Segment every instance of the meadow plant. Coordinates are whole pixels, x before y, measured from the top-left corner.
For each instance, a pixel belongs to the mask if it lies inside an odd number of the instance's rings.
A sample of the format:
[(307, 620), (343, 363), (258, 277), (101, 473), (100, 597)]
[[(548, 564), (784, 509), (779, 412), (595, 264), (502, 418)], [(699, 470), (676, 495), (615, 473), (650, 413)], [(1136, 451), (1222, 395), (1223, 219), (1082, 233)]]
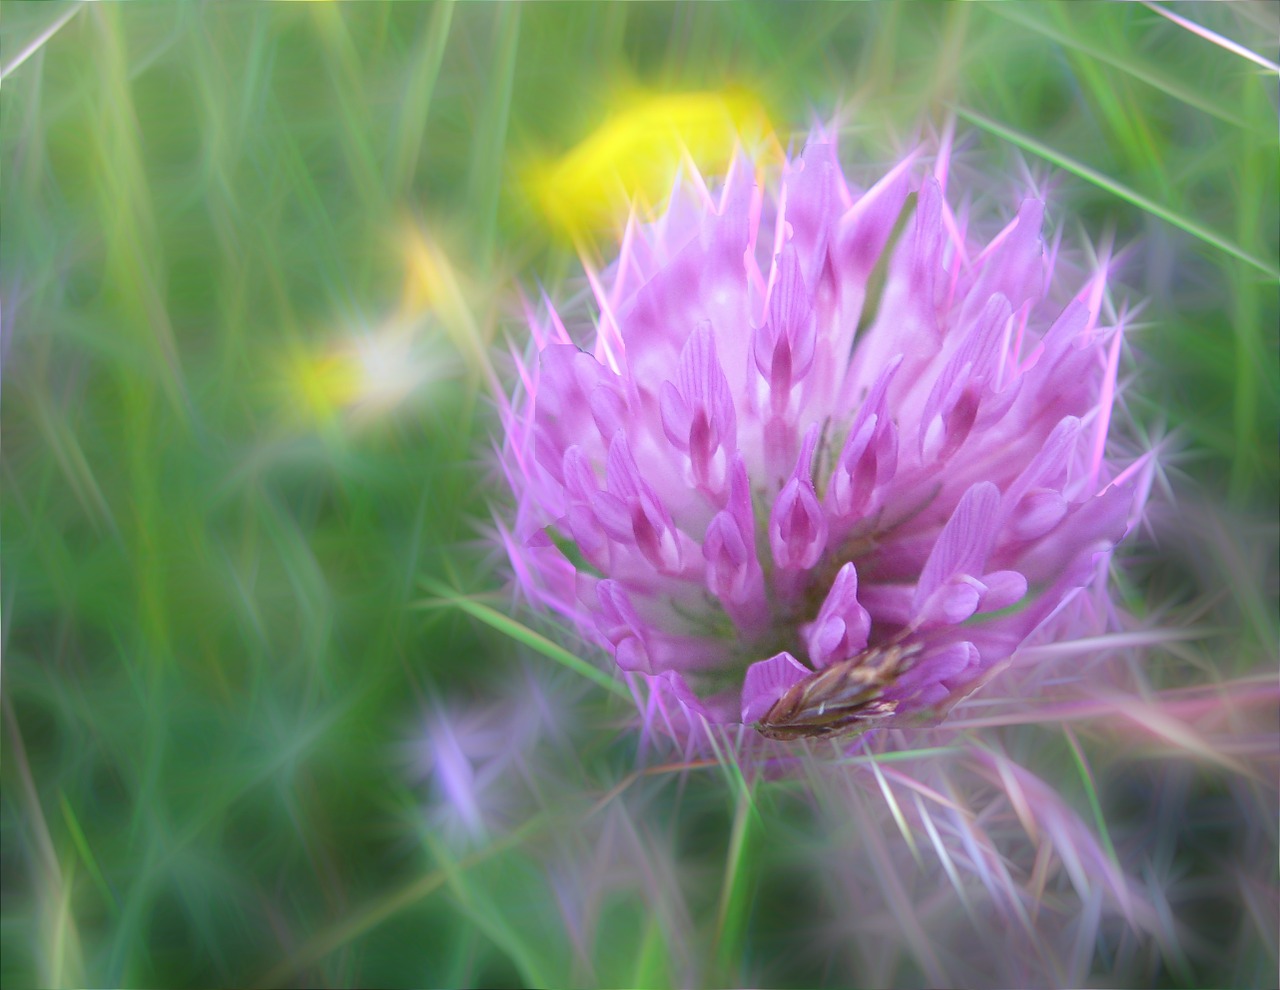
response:
[(689, 167), (656, 223), (629, 222), (613, 265), (588, 275), (598, 314), (593, 333), (575, 336), (550, 303), (527, 314), (537, 353), (518, 362), (519, 390), (503, 411), (502, 464), (518, 504), (514, 522), (501, 531), (521, 588), (533, 602), (573, 621), (586, 638), (607, 648), (637, 694), (647, 723), (686, 740), (714, 725), (742, 723), (773, 739), (852, 735), (873, 725), (933, 722), (987, 678), (1049, 617), (1060, 610), (1097, 613), (1072, 602), (1079, 588), (1105, 576), (1107, 556), (1143, 510), (1146, 461), (1109, 457), (1108, 441), (1125, 320), (1109, 310), (1107, 256), (1073, 285), (1058, 270), (1059, 241), (1044, 244), (1044, 201), (1010, 189), (1004, 227), (984, 239), (971, 192), (952, 188), (950, 131), (932, 153), (912, 151), (867, 189), (842, 172), (834, 133), (820, 128), (777, 170), (740, 154), (717, 189)]

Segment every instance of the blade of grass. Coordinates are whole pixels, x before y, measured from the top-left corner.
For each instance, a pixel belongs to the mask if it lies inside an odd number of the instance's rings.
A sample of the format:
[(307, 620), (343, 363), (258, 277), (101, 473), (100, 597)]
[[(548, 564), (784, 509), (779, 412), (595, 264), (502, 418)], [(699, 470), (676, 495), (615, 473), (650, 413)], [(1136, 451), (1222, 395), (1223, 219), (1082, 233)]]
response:
[(506, 143), (520, 30), (520, 9), (518, 5), (511, 4), (493, 8), (497, 17), (489, 86), (481, 118), (477, 123), (472, 154), (471, 183), (468, 196), (473, 214), (477, 219), (478, 260), (486, 270), (492, 261), (497, 231), (498, 207), (503, 184)]
[[(1170, 97), (1241, 128), (1256, 129), (1255, 125), (1226, 108), (1213, 103), (1203, 95), (1166, 76), (1157, 73), (1135, 61), (1120, 56), (1033, 17), (1026, 16), (1022, 8), (1013, 4), (990, 4), (984, 9), (1006, 20), (1028, 29), (1094, 60), (1111, 66)], [(1055, 5), (1050, 8), (1059, 15), (1059, 22), (1069, 21), (1069, 17), (1063, 16), (1063, 8)]]
[(385, 191), (369, 132), (368, 100), (362, 91), (364, 77), (360, 59), (346, 22), (346, 8), (339, 4), (323, 4), (311, 8), (328, 51), (325, 67), (338, 108), (342, 137), (338, 143), (343, 151), (347, 167), (364, 208), (376, 213), (385, 206)]
[[(377, 927), (404, 910), (423, 900), (448, 882), (446, 870), (435, 870), (420, 877), (401, 888), (353, 912), (336, 924), (321, 931), (290, 956), (268, 971), (255, 985), (264, 988), (281, 986), (291, 977)], [(464, 870), (517, 845), (535, 832), (549, 824), (548, 819), (533, 819), (490, 845), (457, 861), (454, 868)]]
[(1063, 724), (1062, 729), (1070, 748), (1075, 766), (1082, 781), (1100, 839), (1108, 857), (1118, 873), (1122, 872), (1106, 822), (1091, 771), (1077, 737), (1069, 725)]
[(449, 37), (454, 7), (452, 0), (445, 0), (434, 7), (429, 24), (413, 62), (405, 87), (406, 97), (402, 105), (399, 122), (395, 131), (394, 148), (391, 158), (390, 188), (398, 193), (406, 192), (418, 162), (432, 97)]
[(101, 227), (107, 232), (108, 282), (114, 289), (128, 328), (151, 333), (143, 341), (151, 353), (152, 366), (179, 425), (188, 426), (193, 411), (174, 331), (165, 303), (163, 279), (166, 257), (155, 204), (146, 169), (146, 159), (119, 11), (97, 6), (93, 12), (97, 27), (95, 60), (100, 70), (100, 112), (93, 118), (92, 145), (98, 166), (93, 173)]
[(665, 950), (667, 938), (660, 921), (654, 916), (650, 916), (645, 927), (645, 932), (637, 952), (631, 985), (637, 987), (654, 988), (672, 986), (667, 954)]
[(44, 815), (39, 796), (27, 758), (25, 748), (9, 694), (4, 694), (2, 702), (3, 719), (9, 738), (10, 759), (17, 767), (22, 798), (34, 838), (40, 864), (45, 874), (45, 882), (50, 886), (62, 887), (62, 873)]
[(630, 702), (632, 697), (626, 687), (605, 673), (521, 623), (475, 600), (454, 592), (432, 580), (426, 579), (421, 583), (437, 597), (439, 602), (424, 602), (418, 607), (428, 607), (439, 604), (458, 608), (508, 636)]
[(1246, 263), (1266, 275), (1270, 280), (1280, 282), (1280, 269), (1194, 221), (1171, 210), (1095, 170), (1021, 133), (982, 115), (962, 107), (951, 105), (957, 115), (975, 125), (1083, 179), (1180, 229), (1186, 233)]
[(873, 759), (869, 762), (879, 788), (894, 821), (916, 864), (923, 869), (923, 862), (912, 831), (904, 816), (898, 801), (880, 769), (877, 760)]
[(64, 821), (71, 835), (73, 844), (114, 917), (118, 912), (118, 903), (103, 875), (97, 860), (92, 852), (82, 829), (64, 793), (59, 792), (59, 801)]
[(530, 987), (549, 986), (555, 982), (539, 963), (535, 947), (525, 938), (503, 917), (503, 913), (479, 887), (469, 882), (466, 871), (430, 831), (423, 833), (423, 841), (446, 877), (447, 883), (462, 911), (488, 939), (498, 946), (518, 971), (525, 985)]
[(47, 968), (49, 975), (49, 985), (56, 988), (85, 986), (81, 941), (72, 906), (74, 891), (74, 868), (68, 868), (54, 904), (49, 907), (52, 916), (48, 919), (50, 927)]
[[(1255, 478), (1264, 470), (1258, 453), (1269, 446), (1274, 453), (1274, 405), (1260, 415), (1262, 404), (1259, 386), (1265, 384), (1265, 368), (1274, 367), (1274, 335), (1268, 345), (1259, 316), (1263, 309), (1260, 287), (1232, 272), (1233, 291), (1230, 296), (1233, 312), (1232, 326), (1235, 337), (1235, 371), (1232, 388), (1234, 451), (1229, 491), (1237, 501), (1243, 502)], [(1270, 156), (1271, 181), (1266, 178), (1267, 169), (1256, 154), (1238, 155), (1234, 165), (1238, 200), (1235, 236), (1244, 244), (1266, 243), (1262, 232), (1263, 218), (1267, 213), (1263, 190), (1269, 189), (1275, 197), (1275, 155)], [(1261, 104), (1265, 98), (1260, 87), (1249, 87), (1244, 94), (1245, 108), (1261, 117), (1269, 115)], [(1259, 426), (1272, 436), (1271, 443), (1259, 435)]]
[(741, 970), (741, 949), (748, 911), (749, 886), (747, 882), (746, 871), (749, 861), (747, 854), (748, 842), (754, 810), (750, 788), (738, 792), (726, 859), (713, 942), (713, 953), (722, 977), (731, 985), (739, 983), (743, 977)]
[(1271, 73), (1280, 74), (1280, 65), (1254, 52), (1248, 48), (1222, 35), (1177, 14), (1149, 0), (1140, 0), (1144, 6), (1192, 33), (1230, 52), (1257, 64)]
[(81, 3), (76, 3), (20, 51), (11, 61), (0, 68), (0, 81), (8, 77), (37, 52), (63, 27), (76, 15), (85, 4)]

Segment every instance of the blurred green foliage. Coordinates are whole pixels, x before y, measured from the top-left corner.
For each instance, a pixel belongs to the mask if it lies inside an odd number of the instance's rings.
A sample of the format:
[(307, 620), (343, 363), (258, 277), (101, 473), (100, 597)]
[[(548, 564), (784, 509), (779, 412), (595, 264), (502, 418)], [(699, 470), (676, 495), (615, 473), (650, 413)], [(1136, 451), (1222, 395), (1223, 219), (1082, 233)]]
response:
[[(873, 147), (955, 111), (997, 168), (1014, 170), (1015, 145), (1037, 169), (1045, 150), (1065, 173), (1053, 210), (1133, 248), (1123, 277), (1147, 306), (1132, 344), (1141, 361), (1127, 398), (1139, 420), (1173, 431), (1182, 467), (1205, 494), (1240, 511), (1268, 511), (1279, 491), (1276, 75), (1137, 4), (169, 4), (3, 3), (3, 232), (0, 255), (3, 314), (3, 943), (4, 986), (403, 985), (668, 985), (682, 980), (669, 920), (626, 898), (602, 905), (592, 972), (575, 969), (572, 936), (544, 906), (556, 900), (535, 842), (586, 811), (635, 761), (616, 733), (628, 706), (575, 692), (578, 789), (548, 797), (543, 815), (474, 854), (454, 853), (431, 829), (397, 755), (437, 698), (484, 697), (521, 677), (514, 643), (450, 609), (418, 609), (424, 575), (468, 589), (500, 587), (499, 555), (485, 539), (490, 405), (474, 365), (436, 351), (443, 370), (393, 414), (355, 425), (344, 415), (308, 417), (282, 370), (290, 359), (392, 319), (408, 278), (396, 241), (408, 218), (430, 231), (465, 278), (478, 332), (519, 334), (515, 287), (558, 283), (576, 264), (511, 181), (522, 161), (570, 148), (605, 116), (612, 93), (631, 83), (666, 91), (746, 85), (796, 134), (840, 105)], [(858, 983), (796, 950), (796, 892), (759, 833), (789, 821), (785, 802), (751, 820), (715, 771), (699, 771), (685, 805), (658, 783), (651, 799), (701, 883), (690, 942), (724, 982), (748, 979), (734, 961), (751, 941), (753, 972), (777, 983)], [(1177, 11), (1275, 59), (1274, 4), (1179, 4)], [(1172, 983), (1250, 982), (1267, 968), (1256, 960), (1154, 974)], [(422, 312), (422, 332), (448, 339), (433, 313)], [(1266, 613), (1271, 588), (1240, 607)]]

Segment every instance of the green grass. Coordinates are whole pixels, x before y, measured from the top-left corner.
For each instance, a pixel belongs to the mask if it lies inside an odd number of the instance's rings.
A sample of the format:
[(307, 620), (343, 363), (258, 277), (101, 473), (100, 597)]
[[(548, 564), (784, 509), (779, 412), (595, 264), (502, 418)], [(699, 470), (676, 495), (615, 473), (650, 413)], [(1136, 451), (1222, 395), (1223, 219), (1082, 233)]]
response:
[[(570, 640), (507, 615), (495, 550), (485, 543), (486, 448), (497, 420), (467, 354), (453, 354), (441, 313), (421, 318), (440, 372), (394, 415), (356, 425), (341, 414), (307, 416), (284, 371), (292, 357), (393, 319), (405, 278), (397, 237), (411, 218), (441, 245), (464, 282), (469, 318), (485, 341), (520, 333), (514, 294), (576, 270), (572, 256), (523, 199), (514, 176), (529, 156), (568, 149), (600, 121), (617, 86), (754, 88), (790, 134), (844, 101), (857, 108), (849, 147), (875, 173), (917, 124), (955, 113), (994, 172), (1061, 170), (1050, 221), (1136, 246), (1123, 276), (1131, 301), (1150, 300), (1132, 340), (1137, 378), (1127, 398), (1139, 419), (1172, 432), (1180, 497), (1218, 520), (1192, 548), (1156, 547), (1151, 571), (1207, 557), (1227, 576), (1205, 588), (1238, 674), (1273, 661), (1275, 564), (1253, 560), (1280, 492), (1278, 331), (1280, 316), (1275, 75), (1135, 4), (810, 4), (806, 5), (4, 4), (0, 28), (3, 230), (0, 242), (4, 708), (2, 981), (5, 986), (522, 985), (857, 984), (871, 951), (831, 950), (812, 933), (838, 920), (831, 896), (806, 894), (824, 868), (795, 850), (831, 839), (788, 781), (751, 787), (736, 770), (639, 775), (626, 691)], [(532, 809), (467, 847), (446, 835), (397, 755), (435, 709), (515, 694), (527, 666), (553, 686), (560, 735), (546, 728), (527, 752)], [(1125, 801), (1094, 782), (1116, 758), (1096, 734), (1036, 752), (1122, 863), (1136, 844), (1105, 825)], [(1156, 969), (1157, 982), (1243, 985), (1265, 982), (1275, 934), (1259, 933), (1231, 958)], [(1182, 4), (1179, 11), (1275, 59), (1275, 11), (1270, 6)], [(1183, 866), (1197, 877), (1228, 861), (1227, 851), (1194, 848)], [(886, 981), (922, 978), (905, 958)]]

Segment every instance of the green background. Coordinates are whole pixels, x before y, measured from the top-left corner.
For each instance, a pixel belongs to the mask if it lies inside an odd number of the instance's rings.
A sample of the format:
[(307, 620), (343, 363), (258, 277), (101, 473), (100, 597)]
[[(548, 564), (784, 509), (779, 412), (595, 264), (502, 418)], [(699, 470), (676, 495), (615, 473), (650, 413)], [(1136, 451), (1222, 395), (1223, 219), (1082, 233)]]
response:
[[(1052, 207), (1075, 230), (1131, 245), (1124, 294), (1148, 302), (1131, 334), (1126, 401), (1133, 420), (1163, 445), (1167, 487), (1131, 554), (1126, 606), (1214, 632), (1161, 675), (1169, 687), (1275, 674), (1276, 590), (1278, 235), (1277, 73), (1138, 4), (219, 4), (5, 3), (0, 11), (3, 210), (0, 250), (3, 593), (3, 981), (5, 986), (404, 985), (915, 985), (932, 979), (911, 951), (878, 969), (830, 934), (837, 913), (814, 879), (845, 847), (823, 831), (805, 781), (766, 785), (747, 814), (743, 781), (714, 767), (628, 777), (658, 759), (636, 751), (623, 702), (476, 617), (432, 601), (420, 581), (434, 579), (506, 610), (502, 564), (487, 535), (493, 405), (474, 367), (457, 357), (400, 411), (355, 429), (341, 417), (306, 417), (280, 385), (280, 361), (395, 312), (405, 276), (394, 238), (409, 216), (433, 233), (464, 280), (475, 326), (492, 342), (520, 334), (517, 288), (554, 287), (576, 270), (572, 251), (543, 225), (514, 180), (522, 161), (567, 151), (606, 116), (610, 94), (627, 82), (672, 92), (744, 85), (761, 96), (784, 135), (843, 105), (872, 146), (952, 113), (999, 178), (1026, 162), (1061, 172)], [(1216, 763), (1178, 748), (1122, 755), (1077, 725), (1099, 789), (1084, 786), (1060, 734), (1010, 739), (1081, 815), (1165, 830), (1156, 854), (1118, 852), (1127, 869), (1186, 888), (1170, 900), (1172, 944), (1127, 954), (1101, 936), (1083, 971), (1105, 985), (1270, 985), (1276, 969), (1275, 726), (1223, 729)], [(524, 764), (529, 803), (463, 840), (438, 816), (439, 790), (414, 774), (414, 743), (440, 711), (519, 712), (543, 705)], [(1277, 4), (1189, 3), (1175, 10), (1276, 61)], [(587, 944), (558, 907), (577, 898), (592, 919)], [(519, 615), (573, 650), (571, 636)]]

